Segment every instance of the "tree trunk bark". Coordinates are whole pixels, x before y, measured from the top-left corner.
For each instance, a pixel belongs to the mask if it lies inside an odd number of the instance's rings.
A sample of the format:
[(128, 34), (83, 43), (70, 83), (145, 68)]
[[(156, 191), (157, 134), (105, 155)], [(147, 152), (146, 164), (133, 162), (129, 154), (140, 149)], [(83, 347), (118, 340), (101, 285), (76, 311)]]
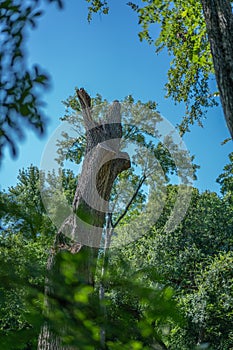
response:
[[(114, 101), (107, 114), (104, 121), (103, 120), (98, 123), (93, 120), (91, 113), (91, 99), (84, 89), (77, 89), (77, 96), (81, 105), (82, 109), (86, 133), (87, 145), (81, 173), (78, 182), (73, 202), (73, 214), (66, 219), (57, 234), (52, 252), (48, 262), (48, 271), (59, 274), (59, 253), (63, 251), (73, 254), (81, 254), (81, 258), (77, 267), (78, 271), (78, 279), (85, 285), (94, 286), (94, 279), (96, 263), (106, 216), (109, 210), (108, 203), (114, 180), (120, 173), (130, 167), (130, 162), (128, 154), (120, 151), (120, 140), (122, 136), (120, 105), (119, 101)], [(79, 348), (62, 345), (58, 335), (55, 335), (46, 324), (42, 329), (38, 343), (38, 350), (74, 350)], [(49, 280), (44, 294), (56, 296), (56, 289), (55, 291), (52, 284)], [(61, 330), (61, 334), (65, 334), (67, 325), (63, 325), (65, 329)], [(50, 305), (46, 299), (48, 311), (50, 310)]]
[(220, 94), (221, 101), (227, 125), (233, 139), (233, 19), (231, 3), (229, 0), (201, 0), (203, 9), (210, 46), (212, 54), (216, 78)]

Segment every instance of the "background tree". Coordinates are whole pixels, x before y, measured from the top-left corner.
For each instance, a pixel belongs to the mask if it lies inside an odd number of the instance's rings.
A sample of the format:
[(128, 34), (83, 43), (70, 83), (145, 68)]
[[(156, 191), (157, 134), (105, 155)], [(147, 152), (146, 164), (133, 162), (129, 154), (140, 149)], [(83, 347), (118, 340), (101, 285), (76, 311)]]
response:
[(1, 266), (0, 271), (1, 282), (0, 291), (0, 310), (1, 314), (0, 321), (0, 342), (2, 350), (25, 349), (36, 349), (37, 345), (40, 328), (43, 320), (41, 312), (43, 307), (43, 288), (45, 280), (46, 260), (48, 256), (47, 246), (51, 243), (51, 237), (44, 235), (35, 239), (29, 238), (29, 231), (26, 239), (23, 232), (16, 232), (11, 229), (8, 229), (0, 233), (0, 248), (1, 252), (0, 257)]
[(41, 200), (40, 191), (40, 180), (39, 171), (35, 166), (31, 166), (27, 169), (23, 169), (19, 172), (17, 186), (11, 187), (6, 191), (0, 192), (1, 207), (0, 256), (1, 262), (0, 274), (1, 278), (0, 297), (0, 307), (1, 311), (0, 326), (0, 341), (2, 349), (35, 349), (37, 346), (37, 342), (42, 320), (41, 313), (43, 303), (42, 299), (45, 281), (46, 261), (48, 258), (48, 247), (51, 245), (54, 234), (54, 228), (46, 214)]
[(37, 167), (31, 165), (28, 169), (23, 169), (19, 171), (18, 180), (18, 184), (14, 187), (10, 187), (7, 193), (2, 191), (1, 196), (4, 205), (1, 209), (2, 223), (3, 227), (7, 227), (16, 232), (22, 232), (25, 236), (25, 238), (36, 239), (37, 235), (42, 233), (46, 226), (46, 219), (44, 207), (40, 195), (40, 180), (39, 171)]
[[(185, 218), (176, 230), (170, 233), (164, 230), (164, 225), (174, 204), (177, 187), (169, 184), (166, 205), (162, 214), (153, 229), (137, 241), (117, 252), (118, 259), (127, 260), (132, 268), (144, 271), (145, 281), (156, 281), (155, 276), (156, 272), (160, 278), (160, 284), (174, 288), (174, 296), (180, 307), (180, 311), (184, 316), (185, 322), (180, 326), (170, 324), (171, 328), (167, 338), (163, 338), (169, 349), (188, 349), (206, 345), (210, 348), (226, 349), (232, 346), (231, 326), (232, 322), (232, 289), (231, 268), (227, 267), (232, 258), (232, 209), (227, 201), (210, 192), (199, 193), (198, 189), (193, 189), (193, 195), (191, 203)], [(225, 321), (230, 326), (226, 328)]]

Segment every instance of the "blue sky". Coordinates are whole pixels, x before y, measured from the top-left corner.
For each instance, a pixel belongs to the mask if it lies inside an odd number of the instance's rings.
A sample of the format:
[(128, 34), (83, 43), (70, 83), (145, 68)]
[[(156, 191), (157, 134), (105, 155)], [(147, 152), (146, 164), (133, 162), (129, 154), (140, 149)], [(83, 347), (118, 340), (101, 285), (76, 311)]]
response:
[[(44, 147), (52, 132), (60, 123), (59, 119), (64, 113), (64, 105), (60, 102), (74, 93), (74, 87), (85, 87), (93, 97), (97, 92), (110, 101), (123, 99), (127, 95), (132, 94), (134, 98), (144, 101), (153, 100), (157, 102), (159, 112), (174, 125), (179, 122), (183, 113), (183, 106), (175, 106), (172, 101), (164, 98), (165, 93), (164, 86), (166, 82), (170, 59), (164, 51), (156, 56), (154, 47), (139, 41), (137, 34), (140, 29), (137, 23), (137, 16), (126, 4), (127, 0), (110, 1), (110, 13), (106, 16), (95, 15), (90, 25), (87, 21), (87, 4), (83, 1), (65, 0), (65, 10), (59, 11), (54, 5), (46, 6), (46, 11), (44, 15), (39, 21), (38, 27), (30, 33), (27, 44), (28, 64), (37, 63), (49, 73), (52, 79), (52, 89), (44, 94), (44, 99), (46, 103), (45, 112), (49, 120), (46, 135), (39, 138), (30, 130), (28, 130), (26, 139), (19, 147), (19, 157), (14, 161), (7, 152), (1, 172), (1, 189), (15, 184), (19, 169), (28, 166), (32, 163), (39, 166)], [(201, 190), (207, 189), (219, 192), (219, 187), (214, 180), (221, 173), (224, 166), (228, 161), (228, 155), (232, 150), (232, 142), (221, 147), (221, 142), (230, 135), (220, 106), (209, 110), (203, 129), (197, 126), (191, 127), (191, 132), (184, 136), (185, 143), (191, 155), (195, 155), (195, 162), (201, 166), (197, 173), (198, 179), (194, 184)]]

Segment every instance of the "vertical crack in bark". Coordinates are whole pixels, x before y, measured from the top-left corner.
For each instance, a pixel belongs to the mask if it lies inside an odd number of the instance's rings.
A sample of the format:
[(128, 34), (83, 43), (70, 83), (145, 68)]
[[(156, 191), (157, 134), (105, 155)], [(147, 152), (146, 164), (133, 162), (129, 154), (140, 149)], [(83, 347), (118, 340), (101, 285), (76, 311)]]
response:
[(221, 101), (227, 125), (233, 139), (233, 34), (233, 18), (231, 2), (228, 0), (202, 0), (202, 4), (211, 51), (213, 60), (216, 78), (220, 94)]

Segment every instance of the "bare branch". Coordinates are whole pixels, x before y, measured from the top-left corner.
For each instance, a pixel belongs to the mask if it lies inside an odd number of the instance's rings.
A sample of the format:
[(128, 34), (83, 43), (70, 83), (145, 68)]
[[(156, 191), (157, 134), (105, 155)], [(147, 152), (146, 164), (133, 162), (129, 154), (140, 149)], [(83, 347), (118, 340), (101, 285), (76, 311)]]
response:
[(124, 217), (126, 214), (129, 208), (138, 194), (138, 193), (144, 182), (146, 178), (146, 177), (145, 173), (141, 178), (137, 187), (133, 195), (130, 200), (126, 206), (124, 211), (116, 221), (115, 223), (112, 223), (112, 227), (115, 228)]

